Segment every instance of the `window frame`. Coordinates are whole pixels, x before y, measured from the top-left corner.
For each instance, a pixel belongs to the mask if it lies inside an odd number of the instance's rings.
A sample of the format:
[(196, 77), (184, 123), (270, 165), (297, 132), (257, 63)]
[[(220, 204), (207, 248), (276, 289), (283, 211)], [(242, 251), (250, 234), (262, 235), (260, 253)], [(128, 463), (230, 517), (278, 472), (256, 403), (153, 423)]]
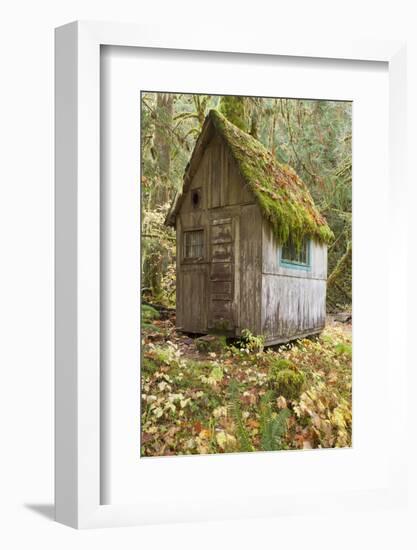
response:
[[(205, 260), (205, 244), (206, 240), (205, 235), (205, 227), (199, 227), (197, 228), (187, 229), (182, 231), (182, 258), (183, 262), (197, 262)], [(202, 245), (202, 256), (190, 257), (186, 256), (186, 233), (201, 232), (203, 236)]]
[(306, 253), (307, 259), (306, 263), (302, 262), (293, 261), (283, 258), (283, 253), (284, 245), (280, 245), (279, 252), (279, 265), (286, 268), (307, 271), (311, 271), (311, 239), (306, 238), (305, 245), (306, 243)]

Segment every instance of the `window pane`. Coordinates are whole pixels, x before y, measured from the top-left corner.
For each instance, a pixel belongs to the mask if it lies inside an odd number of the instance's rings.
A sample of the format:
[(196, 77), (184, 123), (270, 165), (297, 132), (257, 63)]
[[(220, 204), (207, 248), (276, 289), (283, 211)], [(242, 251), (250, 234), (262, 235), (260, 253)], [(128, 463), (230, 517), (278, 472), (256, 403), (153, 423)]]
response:
[(309, 261), (308, 254), (308, 241), (305, 239), (301, 246), (302, 247), (297, 247), (293, 244), (288, 242), (282, 247), (282, 251), (281, 258), (284, 262), (304, 265), (308, 265)]
[(185, 246), (184, 255), (185, 258), (199, 258), (203, 257), (204, 235), (204, 230), (198, 230), (196, 231), (188, 231), (184, 232), (184, 248)]

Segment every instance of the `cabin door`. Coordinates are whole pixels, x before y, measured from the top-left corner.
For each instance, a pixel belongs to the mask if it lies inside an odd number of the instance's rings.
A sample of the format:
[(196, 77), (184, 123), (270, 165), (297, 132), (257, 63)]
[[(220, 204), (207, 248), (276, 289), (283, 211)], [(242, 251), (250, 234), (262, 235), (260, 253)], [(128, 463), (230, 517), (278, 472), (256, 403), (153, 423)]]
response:
[(234, 333), (235, 328), (234, 299), (235, 269), (235, 255), (237, 218), (226, 218), (212, 219), (210, 223), (210, 258), (209, 281), (209, 293), (208, 326), (209, 330), (225, 333)]

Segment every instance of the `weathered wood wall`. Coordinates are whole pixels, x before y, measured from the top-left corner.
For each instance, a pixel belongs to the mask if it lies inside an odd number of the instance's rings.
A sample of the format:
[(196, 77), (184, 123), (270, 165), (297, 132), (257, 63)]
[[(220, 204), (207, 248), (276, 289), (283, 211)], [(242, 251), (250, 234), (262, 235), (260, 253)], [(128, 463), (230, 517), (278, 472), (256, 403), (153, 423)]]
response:
[[(204, 152), (198, 167), (183, 198), (180, 212), (176, 219), (177, 243), (177, 326), (188, 332), (203, 332), (219, 330), (232, 334), (240, 334), (239, 326), (241, 286), (239, 266), (241, 262), (240, 237), (240, 226), (241, 210), (246, 206), (254, 203), (253, 196), (245, 187), (234, 162), (220, 137), (214, 136)], [(192, 229), (204, 229), (204, 258), (200, 260), (185, 260), (183, 252), (183, 232)], [(200, 189), (200, 203), (198, 208), (192, 205), (191, 194), (194, 189)], [(260, 225), (258, 225), (258, 250), (260, 242)], [(250, 256), (244, 244), (244, 256)], [(244, 286), (243, 293), (248, 290)]]
[(280, 247), (273, 236), (272, 231), (268, 223), (264, 220), (262, 235), (262, 300), (261, 315), (262, 332), (265, 336), (267, 343), (277, 343), (287, 341), (295, 337), (319, 332), (324, 328), (326, 313), (327, 246), (310, 242), (310, 270), (288, 268), (280, 265), (279, 258)]
[(240, 293), (240, 312), (239, 335), (242, 329), (248, 329), (254, 334), (261, 334), (261, 296), (262, 274), (261, 270), (262, 264), (262, 217), (259, 207), (255, 204), (242, 207), (240, 221), (240, 270), (241, 274)]

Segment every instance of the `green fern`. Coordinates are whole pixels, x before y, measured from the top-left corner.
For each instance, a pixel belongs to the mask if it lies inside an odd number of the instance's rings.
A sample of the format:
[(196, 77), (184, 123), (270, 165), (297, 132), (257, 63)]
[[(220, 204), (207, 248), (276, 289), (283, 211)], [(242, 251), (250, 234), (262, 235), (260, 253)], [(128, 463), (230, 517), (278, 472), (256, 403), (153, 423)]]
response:
[(236, 434), (239, 447), (240, 452), (250, 452), (254, 450), (249, 434), (244, 424), (241, 407), (239, 396), (239, 388), (238, 384), (236, 380), (231, 380), (229, 384), (229, 390), (231, 405), (231, 412), (234, 420), (236, 424)]
[(281, 450), (285, 448), (284, 437), (287, 431), (287, 420), (290, 414), (289, 409), (283, 409), (278, 413), (272, 411), (271, 401), (272, 397), (272, 392), (267, 392), (262, 398), (260, 404), (260, 424), (261, 446), (262, 450), (269, 451)]

